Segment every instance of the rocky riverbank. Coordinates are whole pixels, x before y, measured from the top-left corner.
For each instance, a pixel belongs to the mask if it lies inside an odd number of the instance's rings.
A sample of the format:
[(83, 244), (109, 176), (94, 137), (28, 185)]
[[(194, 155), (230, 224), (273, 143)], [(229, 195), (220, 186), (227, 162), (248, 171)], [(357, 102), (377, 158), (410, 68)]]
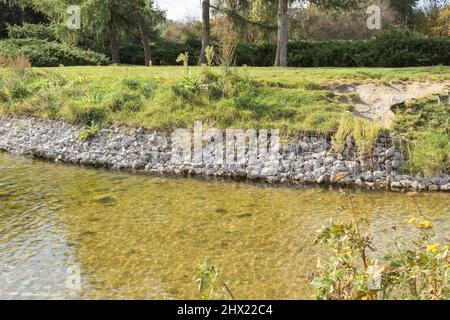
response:
[(14, 154), (27, 155), (63, 162), (85, 165), (102, 166), (114, 169), (134, 170), (154, 174), (195, 175), (221, 177), (278, 183), (350, 184), (364, 188), (399, 190), (440, 191), (450, 191), (450, 176), (446, 174), (433, 178), (426, 178), (419, 175), (415, 176), (399, 173), (405, 160), (400, 149), (396, 147), (388, 136), (379, 136), (371, 157), (365, 157), (357, 153), (354, 144), (350, 141), (343, 153), (339, 154), (332, 151), (330, 137), (317, 135), (299, 135), (288, 139), (289, 143), (281, 143), (278, 152), (276, 171), (268, 170), (261, 159), (251, 162), (248, 147), (245, 151), (247, 160), (233, 164), (223, 163), (210, 163), (206, 161), (196, 161), (179, 163), (173, 162), (173, 155), (179, 151), (171, 132), (117, 126), (101, 129), (98, 135), (89, 141), (84, 142), (79, 137), (82, 128), (62, 121), (28, 118), (0, 117), (0, 149)]

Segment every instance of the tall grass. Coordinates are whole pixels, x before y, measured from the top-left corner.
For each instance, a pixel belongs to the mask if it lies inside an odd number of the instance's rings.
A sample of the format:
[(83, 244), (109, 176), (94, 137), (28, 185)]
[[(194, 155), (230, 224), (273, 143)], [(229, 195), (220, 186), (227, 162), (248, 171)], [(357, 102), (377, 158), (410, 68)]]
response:
[(358, 152), (364, 156), (368, 156), (372, 154), (374, 146), (381, 131), (382, 131), (382, 127), (378, 123), (374, 123), (358, 118), (353, 117), (348, 114), (346, 114), (341, 118), (339, 126), (332, 140), (332, 146), (333, 150), (339, 153), (343, 152), (349, 139), (353, 139), (355, 143)]

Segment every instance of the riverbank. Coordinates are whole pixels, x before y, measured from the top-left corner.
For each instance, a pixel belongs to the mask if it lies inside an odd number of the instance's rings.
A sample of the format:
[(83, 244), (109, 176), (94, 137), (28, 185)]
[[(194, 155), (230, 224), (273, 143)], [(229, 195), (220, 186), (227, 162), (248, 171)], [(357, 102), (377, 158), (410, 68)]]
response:
[(389, 124), (394, 116), (389, 106), (410, 99), (442, 93), (450, 86), (449, 81), (450, 67), (391, 68), (249, 68), (191, 67), (187, 69), (180, 66), (143, 68), (137, 67), (12, 68), (0, 70), (0, 115), (31, 116), (40, 118), (61, 119), (74, 124), (87, 125), (94, 123), (101, 125), (120, 124), (167, 130), (178, 128), (191, 128), (195, 121), (201, 121), (217, 128), (275, 128), (287, 133), (302, 131), (326, 133), (335, 132), (339, 127), (341, 118), (350, 113), (356, 116)]
[[(2, 116), (0, 120), (0, 149), (14, 154), (27, 155), (62, 162), (83, 165), (107, 167), (113, 169), (130, 170), (151, 174), (169, 174), (187, 176), (208, 176), (253, 181), (288, 184), (353, 185), (363, 188), (376, 189), (432, 191), (450, 191), (450, 175), (444, 174), (430, 179), (419, 175), (414, 176), (401, 173), (405, 158), (401, 151), (388, 136), (379, 136), (370, 157), (360, 156), (352, 142), (348, 144), (342, 153), (337, 153), (331, 150), (331, 137), (323, 134), (300, 134), (290, 137), (289, 142), (281, 143), (277, 157), (277, 169), (274, 170), (259, 158), (256, 162), (252, 162), (247, 147), (245, 161), (234, 164), (211, 162), (207, 160), (198, 162), (175, 162), (172, 156), (179, 151), (171, 131), (165, 130), (151, 130), (140, 127), (112, 126), (100, 130), (97, 135), (88, 141), (82, 141), (79, 136), (84, 127), (70, 124), (61, 120), (48, 120), (26, 117), (10, 117)], [(208, 150), (208, 142), (203, 140), (204, 150)]]

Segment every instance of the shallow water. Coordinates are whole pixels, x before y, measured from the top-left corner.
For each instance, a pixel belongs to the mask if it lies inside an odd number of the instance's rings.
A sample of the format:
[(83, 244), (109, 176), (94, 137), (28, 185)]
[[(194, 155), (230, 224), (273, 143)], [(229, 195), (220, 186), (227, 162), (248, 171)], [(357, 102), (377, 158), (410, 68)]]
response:
[[(227, 279), (235, 296), (240, 299), (311, 299), (310, 274), (320, 250), (312, 245), (316, 230), (331, 219), (349, 219), (345, 195), (338, 191), (310, 188), (297, 189), (240, 183), (140, 176), (54, 164), (0, 153), (0, 298), (13, 299), (115, 298), (133, 299), (137, 298), (156, 299), (198, 298), (196, 285), (193, 279), (197, 265), (206, 257), (222, 271), (223, 277)], [(382, 248), (391, 236), (391, 227), (395, 224), (404, 235), (410, 235), (405, 230), (405, 222), (415, 205), (403, 194), (376, 192), (357, 192), (355, 198), (357, 209), (369, 217), (375, 237), (375, 247)], [(432, 193), (419, 195), (419, 202), (435, 222), (438, 234), (445, 235), (449, 233), (450, 219), (450, 194)], [(67, 283), (78, 269), (81, 275), (81, 291)]]

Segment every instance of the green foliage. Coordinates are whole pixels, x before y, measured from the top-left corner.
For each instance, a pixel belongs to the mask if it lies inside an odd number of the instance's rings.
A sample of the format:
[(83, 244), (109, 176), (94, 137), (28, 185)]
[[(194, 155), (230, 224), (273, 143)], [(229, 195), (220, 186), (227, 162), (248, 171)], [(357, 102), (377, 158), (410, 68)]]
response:
[(353, 134), (357, 149), (361, 153), (366, 156), (372, 155), (373, 148), (375, 144), (379, 134), (381, 130), (381, 126), (376, 123), (370, 123), (362, 119), (355, 119), (354, 134)]
[(205, 52), (207, 63), (208, 66), (211, 67), (213, 66), (215, 59), (215, 53), (214, 46), (208, 46), (205, 50)]
[(450, 171), (450, 136), (438, 130), (431, 130), (423, 133), (421, 135), (417, 140), (413, 142), (407, 167), (414, 173), (421, 173), (426, 176), (435, 176), (441, 173)]
[(20, 6), (19, 3), (14, 3), (18, 1), (8, 1), (0, 0), (0, 38), (4, 38), (8, 36), (7, 27), (9, 25), (20, 25), (24, 23), (29, 23), (33, 24), (46, 23), (48, 22), (48, 18), (43, 14), (36, 11), (33, 7), (27, 6)]
[(50, 41), (55, 41), (56, 39), (53, 28), (49, 25), (45, 24), (28, 24), (26, 23), (22, 25), (8, 25), (7, 27), (8, 33), (8, 37), (14, 39), (24, 39), (31, 38)]
[[(197, 39), (193, 39), (189, 38), (184, 41), (177, 42), (167, 41), (160, 39), (151, 44), (152, 58), (153, 65), (173, 65), (177, 64), (176, 60), (180, 52), (189, 52), (189, 65), (195, 65), (198, 60), (200, 54), (201, 46), (201, 41)], [(127, 48), (121, 48), (121, 55), (126, 56), (128, 55), (123, 51)], [(136, 55), (136, 49), (129, 54)]]
[(348, 139), (352, 137), (351, 136), (353, 132), (353, 126), (354, 122), (352, 117), (350, 114), (346, 114), (341, 117), (341, 120), (338, 128), (332, 140), (332, 146), (333, 150), (339, 153), (343, 152), (347, 144)]
[(52, 42), (36, 39), (9, 39), (7, 40), (0, 41), (0, 51), (12, 56), (15, 56), (20, 54), (25, 56), (31, 63), (34, 67), (52, 67), (62, 65), (66, 66), (83, 65), (105, 65), (109, 63), (108, 57), (92, 51), (79, 49), (79, 48), (56, 42)]
[(421, 134), (423, 132), (431, 130), (440, 130), (444, 132), (449, 132), (450, 128), (449, 120), (450, 118), (450, 107), (447, 101), (448, 101), (449, 97), (444, 95), (439, 96), (440, 103), (437, 101), (437, 97), (427, 98), (415, 101), (410, 101), (397, 105), (392, 108), (395, 115), (391, 129), (394, 134), (402, 137), (408, 140), (416, 140)]
[(190, 128), (198, 120), (218, 128), (277, 128), (286, 134), (298, 131), (332, 133), (338, 130), (343, 115), (353, 117), (326, 86), (333, 83), (372, 81), (397, 81), (404, 78), (434, 80), (445, 79), (448, 67), (408, 69), (302, 69), (246, 68), (190, 67), (191, 75), (184, 78), (183, 67), (153, 67), (150, 73), (147, 67), (84, 67), (51, 69), (41, 68), (26, 68), (20, 73), (8, 68), (0, 70), (0, 113), (15, 114), (28, 114), (38, 117), (62, 119), (88, 126), (93, 121), (103, 126), (111, 123), (143, 126), (156, 129)]
[(355, 118), (348, 114), (344, 114), (341, 119), (338, 129), (333, 137), (332, 144), (333, 150), (337, 152), (342, 152), (345, 148), (348, 139), (352, 139), (354, 140), (358, 151), (363, 155), (367, 156), (371, 154), (374, 146), (381, 130), (382, 130), (381, 126), (376, 123), (369, 122), (360, 118)]
[(91, 125), (84, 128), (80, 131), (79, 136), (80, 140), (84, 141), (88, 141), (97, 136), (100, 131), (100, 125), (97, 124), (93, 122)]
[[(378, 33), (374, 38), (367, 40), (348, 41), (342, 40), (308, 41), (291, 41), (288, 45), (288, 65), (294, 67), (392, 67), (425, 66), (442, 64), (450, 65), (450, 37), (434, 38), (429, 38), (413, 32), (402, 30), (391, 30)], [(257, 44), (253, 43), (249, 44), (241, 43), (236, 47), (236, 64), (252, 66), (272, 66), (276, 51), (276, 45), (264, 43)]]
[(373, 256), (372, 237), (362, 229), (367, 220), (359, 216), (354, 207), (352, 196), (348, 193), (349, 205), (353, 218), (353, 223), (334, 223), (320, 230), (314, 243), (331, 249), (329, 257), (323, 261), (318, 259), (317, 270), (313, 282), (316, 298), (324, 300), (373, 300), (396, 299), (439, 299), (446, 300), (450, 298), (450, 283), (449, 246), (435, 241), (431, 223), (424, 215), (413, 195), (413, 200), (417, 206), (417, 210), (412, 218), (407, 221), (414, 227), (415, 239), (407, 242), (397, 236), (380, 262)]
[(421, 99), (417, 101), (413, 100), (394, 106), (393, 109), (395, 116), (391, 130), (393, 135), (402, 141), (405, 151), (409, 153), (409, 160), (405, 169), (410, 171), (415, 174), (420, 173), (426, 176), (433, 176), (450, 170), (450, 129), (449, 125), (450, 113), (450, 108), (447, 102), (448, 96), (441, 95), (438, 102), (437, 97)]
[(184, 67), (186, 70), (186, 74), (189, 74), (189, 52), (184, 52), (186, 53), (180, 53), (177, 58), (176, 61), (178, 63), (182, 62)]
[(209, 265), (208, 259), (206, 257), (202, 263), (198, 266), (196, 276), (193, 278), (198, 285), (198, 289), (201, 299), (206, 300), (229, 300), (234, 298), (228, 286), (224, 280), (222, 280), (219, 270), (213, 266)]

